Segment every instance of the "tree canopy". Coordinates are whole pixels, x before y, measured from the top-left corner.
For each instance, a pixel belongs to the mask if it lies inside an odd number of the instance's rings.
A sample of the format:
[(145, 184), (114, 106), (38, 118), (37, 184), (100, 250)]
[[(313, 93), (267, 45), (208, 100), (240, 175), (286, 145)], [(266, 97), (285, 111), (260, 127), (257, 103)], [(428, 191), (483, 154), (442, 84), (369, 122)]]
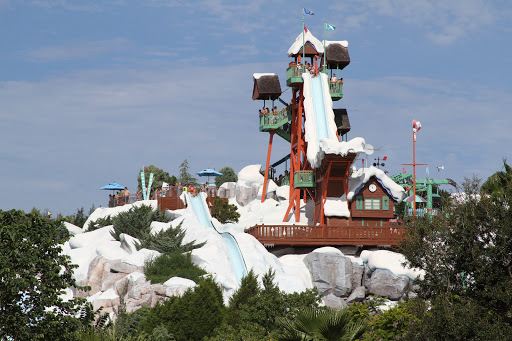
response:
[(65, 289), (76, 285), (75, 281), (72, 276), (73, 270), (76, 266), (71, 264), (68, 256), (62, 254), (61, 244), (66, 240), (61, 237), (61, 221), (51, 220), (35, 212), (26, 214), (22, 211), (0, 211), (0, 340), (33, 340), (37, 339), (58, 340), (71, 340), (76, 336), (75, 332), (80, 327), (80, 322), (75, 316), (83, 304), (83, 300), (77, 299), (65, 301), (62, 295)]
[(186, 159), (180, 164), (179, 169), (180, 173), (179, 174), (179, 182), (183, 183), (187, 182), (191, 183), (195, 185), (197, 182), (197, 178), (193, 177), (189, 172), (190, 166), (189, 168), (188, 160)]
[(144, 167), (144, 169), (139, 170), (137, 179), (138, 183), (138, 190), (142, 190), (141, 176), (141, 172), (144, 171), (146, 186), (148, 185), (149, 181), (150, 173), (154, 174), (153, 182), (151, 188), (152, 189), (156, 189), (162, 187), (163, 182), (166, 182), (170, 184), (176, 182), (176, 177), (170, 176), (168, 172), (166, 172), (162, 169), (153, 165), (149, 165), (151, 166)]
[(237, 176), (232, 168), (228, 166), (224, 167), (219, 172), (223, 174), (222, 176), (217, 176), (215, 179), (215, 183), (218, 189), (223, 183), (228, 182), (235, 182), (238, 180)]
[[(456, 328), (455, 324), (471, 315), (474, 324), (471, 329), (483, 332), (479, 325), (492, 325), (489, 331), (512, 330), (512, 209), (512, 185), (505, 183), (499, 191), (494, 191), (489, 195), (479, 195), (479, 179), (466, 179), (463, 188), (466, 197), (459, 201), (455, 201), (448, 215), (419, 219), (413, 219), (408, 222), (409, 235), (400, 248), (410, 264), (425, 270), (425, 277), (419, 281), (419, 297), (430, 300), (430, 309), (424, 309), (421, 315), (421, 329), (419, 324), (413, 325), (412, 330), (418, 331), (414, 338), (429, 328), (424, 324), (430, 321), (432, 330), (436, 330), (440, 339), (451, 339), (444, 329), (449, 330), (448, 326)], [(502, 334), (486, 334), (478, 339), (492, 339)], [(438, 316), (432, 316), (434, 311)], [(452, 315), (460, 312), (459, 316)]]

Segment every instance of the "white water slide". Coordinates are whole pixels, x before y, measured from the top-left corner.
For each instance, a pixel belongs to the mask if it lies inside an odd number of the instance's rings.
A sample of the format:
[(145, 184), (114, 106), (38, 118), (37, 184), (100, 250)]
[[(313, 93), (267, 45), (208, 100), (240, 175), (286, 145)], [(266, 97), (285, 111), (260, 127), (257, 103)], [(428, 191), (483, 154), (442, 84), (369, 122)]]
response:
[(211, 216), (207, 207), (206, 201), (203, 194), (199, 194), (193, 198), (189, 193), (186, 197), (200, 223), (204, 226), (213, 228), (216, 232), (220, 234), (227, 249), (231, 263), (239, 284), (241, 284), (241, 279), (247, 275), (247, 270), (243, 256), (241, 253), (238, 243), (232, 234), (226, 232), (222, 233), (218, 232), (212, 223)]
[(355, 138), (347, 142), (339, 142), (336, 131), (337, 131), (329, 88), (329, 80), (327, 75), (323, 73), (319, 73), (316, 77), (311, 77), (310, 73), (303, 73), (304, 87), (305, 131), (305, 140), (308, 142), (307, 155), (308, 160), (313, 168), (319, 167), (325, 154), (336, 154), (344, 156), (350, 152), (357, 153), (364, 152), (365, 146), (365, 142), (363, 138)]

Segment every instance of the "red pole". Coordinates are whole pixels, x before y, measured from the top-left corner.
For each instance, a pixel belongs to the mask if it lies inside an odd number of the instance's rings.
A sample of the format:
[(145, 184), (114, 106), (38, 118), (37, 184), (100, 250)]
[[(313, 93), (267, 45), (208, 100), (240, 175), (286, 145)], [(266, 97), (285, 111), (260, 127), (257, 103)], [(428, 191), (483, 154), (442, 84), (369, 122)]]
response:
[(413, 215), (415, 218), (416, 214), (416, 182), (415, 169), (416, 165), (415, 158), (415, 133), (413, 130)]
[(273, 136), (275, 132), (276, 131), (272, 130), (268, 133), (270, 133), (269, 145), (268, 149), (266, 167), (265, 177), (262, 194), (261, 203), (264, 203), (266, 195), (267, 186), (269, 170), (269, 165), (271, 154), (272, 144), (273, 140)]

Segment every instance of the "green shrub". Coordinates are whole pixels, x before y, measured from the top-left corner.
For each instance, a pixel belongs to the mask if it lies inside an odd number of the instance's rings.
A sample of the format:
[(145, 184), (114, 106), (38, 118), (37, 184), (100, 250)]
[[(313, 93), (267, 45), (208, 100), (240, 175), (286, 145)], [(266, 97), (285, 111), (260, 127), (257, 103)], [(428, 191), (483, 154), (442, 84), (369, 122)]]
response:
[(192, 251), (193, 249), (202, 247), (206, 242), (196, 244), (193, 241), (183, 245), (182, 243), (185, 233), (181, 228), (183, 221), (177, 226), (175, 227), (170, 227), (155, 234), (149, 234), (145, 236), (145, 238), (140, 239), (140, 243), (136, 245), (137, 249), (145, 248), (157, 251), (161, 253), (182, 253)]
[(171, 254), (164, 254), (146, 262), (144, 269), (145, 274), (147, 279), (154, 283), (163, 283), (169, 279), (176, 276), (192, 280), (197, 283), (200, 281), (201, 277), (207, 273), (203, 270), (191, 262), (191, 253), (184, 254), (176, 252)]
[(148, 311), (148, 315), (141, 323), (141, 329), (148, 334), (152, 334), (155, 329), (162, 325), (166, 327), (169, 333), (173, 335), (177, 341), (186, 340), (202, 340), (206, 337), (212, 335), (215, 328), (220, 325), (224, 316), (225, 309), (223, 302), (222, 291), (212, 278), (208, 277), (200, 280), (197, 287), (187, 290), (182, 297), (172, 297)]
[(227, 223), (233, 222), (235, 223), (239, 221), (240, 215), (237, 211), (236, 205), (229, 204), (227, 201), (219, 197), (215, 197), (211, 211), (212, 217), (216, 218), (220, 222), (224, 224)]
[(160, 210), (155, 210), (150, 206), (142, 205), (130, 208), (129, 211), (119, 213), (119, 214), (112, 219), (113, 225), (113, 230), (111, 233), (114, 238), (119, 241), (120, 239), (120, 234), (124, 233), (129, 235), (142, 241), (148, 239), (151, 231), (151, 224), (153, 221), (164, 222), (166, 223), (170, 221), (170, 218), (166, 217), (164, 213), (160, 212)]
[(89, 224), (87, 230), (88, 232), (93, 231), (106, 226), (113, 225), (112, 219), (110, 215), (103, 218), (100, 218), (94, 221), (89, 222)]

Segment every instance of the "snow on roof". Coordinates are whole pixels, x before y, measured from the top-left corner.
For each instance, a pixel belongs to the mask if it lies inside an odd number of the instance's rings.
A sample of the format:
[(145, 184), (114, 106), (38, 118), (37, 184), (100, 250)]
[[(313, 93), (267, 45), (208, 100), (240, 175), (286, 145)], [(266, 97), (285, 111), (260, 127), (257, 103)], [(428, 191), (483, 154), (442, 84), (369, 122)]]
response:
[(254, 73), (253, 76), (253, 78), (257, 80), (258, 79), (264, 76), (275, 76), (275, 73)]
[(350, 212), (347, 201), (344, 194), (341, 198), (329, 197), (326, 200), (324, 206), (324, 212), (325, 216), (350, 217)]
[(353, 172), (349, 180), (349, 188), (348, 199), (352, 200), (355, 194), (374, 176), (387, 192), (392, 196), (394, 200), (400, 202), (406, 197), (406, 193), (405, 189), (401, 186), (397, 184), (390, 178), (381, 170), (375, 167), (371, 166), (371, 167), (363, 169), (362, 168)]
[[(324, 53), (324, 49), (323, 45), (317, 38), (313, 36), (309, 30), (305, 33), (304, 40), (304, 44), (308, 42), (310, 42), (319, 54), (323, 54)], [(296, 40), (289, 49), (288, 52), (288, 56), (291, 57), (299, 53), (303, 45), (303, 36), (304, 32), (302, 32), (296, 39)]]
[(324, 43), (326, 48), (330, 45), (333, 44), (339, 44), (344, 47), (347, 48), (348, 48), (348, 41), (345, 40), (341, 41), (330, 41), (324, 40), (323, 43)]

